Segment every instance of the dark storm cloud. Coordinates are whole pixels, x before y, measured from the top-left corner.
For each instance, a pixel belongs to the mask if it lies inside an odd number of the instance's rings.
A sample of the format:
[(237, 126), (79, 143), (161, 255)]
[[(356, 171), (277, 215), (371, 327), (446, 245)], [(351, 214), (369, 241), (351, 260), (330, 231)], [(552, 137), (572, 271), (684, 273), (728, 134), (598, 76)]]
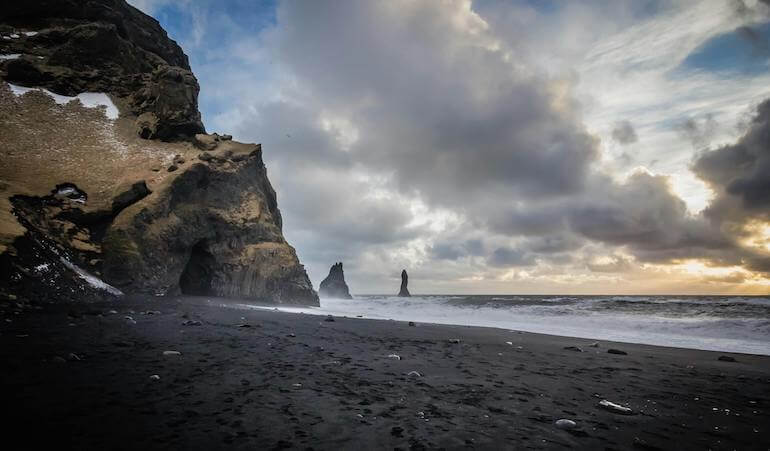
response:
[(625, 120), (616, 123), (612, 131), (612, 138), (619, 143), (624, 145), (634, 143), (638, 141), (638, 137), (634, 128), (630, 121)]
[(485, 249), (482, 240), (476, 239), (471, 239), (460, 243), (454, 242), (447, 242), (443, 241), (435, 243), (430, 250), (431, 257), (441, 260), (457, 260), (457, 259), (469, 256), (479, 256), (484, 254)]
[(717, 196), (706, 211), (707, 216), (718, 221), (732, 221), (743, 222), (752, 218), (768, 218), (770, 210), (770, 98), (760, 104), (747, 132), (736, 144), (722, 147), (716, 150), (700, 154), (693, 166), (694, 172), (716, 192)]
[(714, 250), (728, 248), (732, 245), (704, 220), (689, 215), (685, 203), (671, 192), (667, 178), (640, 172), (633, 174), (625, 183), (612, 185), (606, 196), (589, 200), (571, 209), (569, 215), (570, 228), (591, 240), (626, 247), (643, 260), (652, 261), (664, 261), (681, 258), (691, 258), (709, 255)]
[[(483, 196), (520, 195), (535, 197), (562, 195), (582, 190), (590, 163), (596, 158), (596, 141), (586, 133), (567, 105), (556, 109), (549, 79), (519, 69), (507, 59), (504, 47), (485, 34), (483, 21), (458, 3), (442, 9), (431, 3), (404, 4), (351, 2), (339, 5), (346, 13), (319, 3), (289, 3), (281, 5), (278, 18), (296, 24), (276, 38), (283, 60), (317, 94), (324, 107), (350, 115), (362, 138), (350, 152), (370, 169), (391, 172), (403, 193), (418, 193), (431, 203), (457, 208)], [(406, 23), (420, 23), (420, 27), (407, 27)], [(467, 20), (458, 25), (457, 16)]]
[(492, 266), (499, 267), (529, 266), (535, 263), (534, 256), (525, 252), (524, 250), (507, 247), (499, 247), (493, 251), (487, 260), (488, 264)]

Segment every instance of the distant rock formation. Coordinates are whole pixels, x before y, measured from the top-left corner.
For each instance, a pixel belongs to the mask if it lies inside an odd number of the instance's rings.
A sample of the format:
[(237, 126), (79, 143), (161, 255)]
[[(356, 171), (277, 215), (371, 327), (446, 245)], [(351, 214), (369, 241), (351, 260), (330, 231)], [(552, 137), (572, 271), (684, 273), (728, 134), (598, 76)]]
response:
[(349, 289), (345, 281), (342, 261), (331, 266), (329, 274), (321, 283), (319, 289), (319, 294), (323, 297), (346, 299), (353, 299), (349, 292)]
[(401, 283), (400, 290), (398, 296), (401, 297), (409, 297), (411, 296), (408, 289), (407, 284), (408, 286), (408, 276), (406, 270), (404, 269), (401, 274)]
[[(106, 282), (125, 293), (209, 295), (273, 302), (318, 305), (318, 298), (295, 252), (282, 236), (282, 220), (275, 193), (267, 177), (260, 144), (240, 144), (227, 135), (205, 134), (197, 104), (198, 83), (182, 50), (153, 19), (121, 0), (31, 0), (3, 5), (0, 21), (0, 54), (14, 57), (0, 59), (0, 147), (3, 153), (0, 168), (0, 298), (47, 300), (96, 298), (107, 291), (99, 284)], [(37, 87), (71, 97), (83, 93), (103, 93), (120, 113), (114, 117), (76, 101), (60, 104)]]

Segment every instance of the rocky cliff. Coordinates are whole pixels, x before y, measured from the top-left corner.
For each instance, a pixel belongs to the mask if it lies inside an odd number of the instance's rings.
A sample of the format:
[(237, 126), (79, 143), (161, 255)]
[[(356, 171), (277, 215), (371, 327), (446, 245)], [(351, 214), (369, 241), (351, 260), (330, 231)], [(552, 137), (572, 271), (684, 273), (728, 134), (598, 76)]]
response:
[(330, 269), (329, 275), (322, 281), (319, 287), (319, 294), (324, 297), (338, 298), (343, 299), (352, 299), (347, 285), (344, 278), (343, 265), (341, 261), (333, 265)]
[(318, 304), (317, 296), (293, 248), (283, 239), (281, 214), (263, 162), (261, 145), (234, 142), (228, 135), (205, 134), (197, 106), (198, 84), (181, 49), (154, 20), (120, 0), (33, 0), (4, 6), (0, 18), (0, 157), (0, 294), (15, 300), (101, 297), (121, 292), (160, 295), (197, 294), (289, 303)]

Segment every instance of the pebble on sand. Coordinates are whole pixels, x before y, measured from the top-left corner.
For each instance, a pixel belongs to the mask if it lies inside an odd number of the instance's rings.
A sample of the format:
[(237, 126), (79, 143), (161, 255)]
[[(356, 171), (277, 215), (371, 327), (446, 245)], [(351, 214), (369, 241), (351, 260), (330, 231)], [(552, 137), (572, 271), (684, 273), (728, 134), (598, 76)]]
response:
[(610, 348), (612, 349), (608, 349), (607, 353), (611, 354), (622, 355), (627, 355), (627, 352), (620, 350)]
[(163, 355), (166, 356), (180, 356), (181, 354), (182, 353), (178, 351), (168, 350), (167, 351), (163, 351)]
[(573, 420), (565, 419), (559, 419), (554, 423), (557, 428), (568, 430), (570, 429), (574, 429), (577, 425)]
[(335, 320), (333, 316), (331, 315), (327, 315), (327, 316), (324, 320), (324, 321), (329, 322), (335, 322)]
[(408, 325), (412, 327), (415, 327), (415, 323), (413, 321), (409, 321)]
[(730, 356), (726, 356), (722, 355), (723, 356), (719, 356), (717, 360), (721, 361), (730, 362), (736, 362), (736, 360), (735, 358)]
[(149, 379), (153, 381), (157, 381), (160, 380), (160, 376), (156, 374), (149, 376)]
[(509, 341), (504, 342), (508, 345), (513, 346), (513, 343), (510, 341)]
[(449, 342), (454, 344), (458, 344), (462, 341), (458, 338), (453, 338), (448, 340), (450, 341)]
[(606, 400), (602, 400), (599, 402), (599, 406), (604, 409), (616, 413), (626, 415), (632, 415), (633, 413), (632, 409), (620, 405)]

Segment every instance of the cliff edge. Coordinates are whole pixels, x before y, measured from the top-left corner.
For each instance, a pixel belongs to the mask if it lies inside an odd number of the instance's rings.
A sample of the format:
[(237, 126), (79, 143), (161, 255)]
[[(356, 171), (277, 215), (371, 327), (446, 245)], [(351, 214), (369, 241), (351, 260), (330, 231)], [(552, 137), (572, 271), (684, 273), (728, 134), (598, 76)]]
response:
[(5, 6), (0, 23), (0, 157), (0, 296), (19, 301), (69, 298), (88, 299), (127, 293), (209, 295), (272, 302), (318, 305), (318, 298), (293, 248), (283, 239), (281, 214), (263, 162), (261, 145), (235, 142), (227, 135), (205, 134), (197, 104), (198, 84), (180, 47), (166, 33), (156, 21), (121, 0), (34, 0)]

